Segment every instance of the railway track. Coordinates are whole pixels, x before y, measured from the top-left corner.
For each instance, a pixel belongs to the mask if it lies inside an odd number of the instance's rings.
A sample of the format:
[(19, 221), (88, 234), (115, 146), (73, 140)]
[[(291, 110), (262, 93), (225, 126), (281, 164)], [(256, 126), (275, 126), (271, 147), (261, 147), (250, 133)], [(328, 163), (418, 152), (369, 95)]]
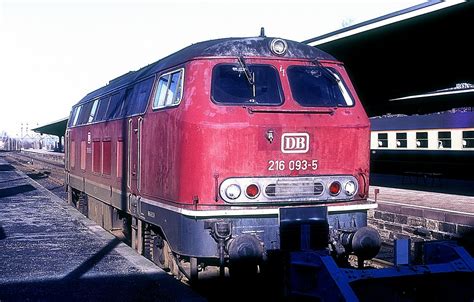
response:
[(18, 168), (22, 171), (27, 173), (27, 175), (35, 179), (40, 178), (49, 178), (49, 180), (61, 185), (65, 184), (64, 183), (64, 164), (57, 161), (51, 160), (46, 159), (39, 156), (35, 156), (34, 153), (30, 153), (26, 154), (18, 152), (7, 152), (5, 159)]
[(30, 153), (25, 154), (18, 152), (6, 152), (1, 154), (3, 158), (16, 168), (24, 173), (29, 177), (33, 179), (62, 199), (67, 200), (67, 194), (64, 187), (64, 165), (59, 162), (45, 159)]

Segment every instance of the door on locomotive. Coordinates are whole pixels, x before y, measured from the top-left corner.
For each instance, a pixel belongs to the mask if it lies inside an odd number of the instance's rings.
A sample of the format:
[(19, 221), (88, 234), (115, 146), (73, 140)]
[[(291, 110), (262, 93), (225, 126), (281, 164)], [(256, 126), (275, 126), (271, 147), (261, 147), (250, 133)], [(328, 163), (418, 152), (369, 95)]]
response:
[(127, 179), (128, 181), (127, 186), (130, 193), (137, 196), (140, 194), (141, 168), (141, 145), (143, 125), (143, 118), (140, 116), (129, 117), (127, 125), (128, 133), (127, 166)]

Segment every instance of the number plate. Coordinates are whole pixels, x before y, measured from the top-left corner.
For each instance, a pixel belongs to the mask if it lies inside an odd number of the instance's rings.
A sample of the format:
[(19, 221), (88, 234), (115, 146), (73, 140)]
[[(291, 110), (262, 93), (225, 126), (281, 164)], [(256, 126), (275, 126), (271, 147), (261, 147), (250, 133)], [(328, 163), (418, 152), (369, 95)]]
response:
[(309, 171), (313, 170), (313, 171), (318, 169), (318, 160), (312, 159), (314, 160), (292, 160), (288, 161), (282, 160), (270, 160), (268, 161), (268, 165), (267, 167), (268, 171), (282, 171), (286, 170), (293, 171)]

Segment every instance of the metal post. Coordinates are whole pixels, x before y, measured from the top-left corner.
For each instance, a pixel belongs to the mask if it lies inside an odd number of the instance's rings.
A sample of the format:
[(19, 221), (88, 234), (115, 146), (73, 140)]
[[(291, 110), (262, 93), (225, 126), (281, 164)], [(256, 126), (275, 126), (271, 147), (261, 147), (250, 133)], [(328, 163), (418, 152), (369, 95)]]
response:
[(408, 265), (410, 262), (410, 248), (411, 244), (410, 239), (396, 239), (394, 242), (394, 263), (396, 266), (401, 265)]

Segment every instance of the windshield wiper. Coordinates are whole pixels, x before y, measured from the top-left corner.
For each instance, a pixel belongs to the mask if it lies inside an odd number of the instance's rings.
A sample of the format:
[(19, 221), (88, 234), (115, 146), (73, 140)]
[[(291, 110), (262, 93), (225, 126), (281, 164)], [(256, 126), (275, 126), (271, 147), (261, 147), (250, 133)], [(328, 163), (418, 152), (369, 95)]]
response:
[(252, 100), (255, 101), (256, 93), (255, 77), (255, 73), (251, 72), (248, 67), (243, 57), (241, 56), (242, 57), (238, 57), (238, 61), (241, 68), (242, 68), (245, 75), (249, 84), (252, 86)]
[(323, 66), (321, 63), (318, 59), (314, 59), (312, 62), (312, 63), (321, 68), (325, 76), (337, 83), (339, 84), (342, 81), (331, 72), (328, 67)]

